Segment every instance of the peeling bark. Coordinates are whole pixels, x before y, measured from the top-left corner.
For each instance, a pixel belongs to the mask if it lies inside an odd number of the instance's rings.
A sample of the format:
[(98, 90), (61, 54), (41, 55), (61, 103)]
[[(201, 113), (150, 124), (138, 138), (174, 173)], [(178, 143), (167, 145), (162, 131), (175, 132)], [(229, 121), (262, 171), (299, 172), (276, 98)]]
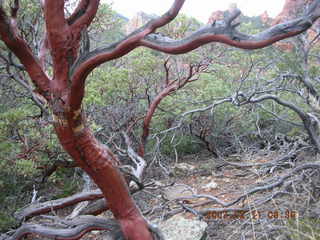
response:
[(58, 117), (55, 126), (56, 132), (64, 149), (68, 152), (81, 168), (83, 168), (90, 176), (101, 190), (106, 199), (108, 199), (109, 206), (115, 217), (119, 222), (125, 235), (129, 239), (151, 239), (151, 237), (146, 222), (130, 195), (129, 190), (123, 177), (119, 170), (119, 161), (115, 155), (105, 146), (98, 142), (89, 129), (84, 126), (83, 119), (81, 111), (77, 111), (72, 114), (69, 113), (67, 118)]

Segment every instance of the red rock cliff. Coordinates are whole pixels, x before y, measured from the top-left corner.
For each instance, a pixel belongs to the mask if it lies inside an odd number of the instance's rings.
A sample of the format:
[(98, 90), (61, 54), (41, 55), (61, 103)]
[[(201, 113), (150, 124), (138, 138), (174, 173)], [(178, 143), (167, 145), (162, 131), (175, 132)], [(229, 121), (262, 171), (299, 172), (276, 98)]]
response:
[(279, 15), (275, 18), (272, 24), (274, 25), (287, 20), (292, 19), (303, 13), (303, 11), (305, 7), (308, 3), (312, 2), (312, 0), (286, 0), (283, 8)]

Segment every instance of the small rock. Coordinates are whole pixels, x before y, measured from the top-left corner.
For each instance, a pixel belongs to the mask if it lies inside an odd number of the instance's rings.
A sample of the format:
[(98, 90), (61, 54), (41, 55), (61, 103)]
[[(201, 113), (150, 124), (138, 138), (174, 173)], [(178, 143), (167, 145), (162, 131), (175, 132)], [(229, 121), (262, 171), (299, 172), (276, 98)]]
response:
[(165, 185), (165, 184), (162, 183), (162, 182), (155, 180), (153, 182), (155, 186), (161, 187)]
[(205, 232), (207, 226), (207, 223), (203, 221), (188, 219), (186, 219), (183, 217), (177, 215), (161, 223), (158, 226), (161, 230), (164, 235), (166, 240), (201, 240)]
[(209, 190), (215, 189), (219, 186), (218, 185), (216, 182), (212, 181), (207, 184), (201, 187), (202, 189)]
[(187, 197), (192, 196), (194, 193), (194, 189), (185, 185), (176, 185), (168, 187), (163, 191), (163, 197), (168, 200), (174, 200), (178, 198)]
[(177, 175), (186, 175), (192, 172), (195, 168), (196, 167), (192, 165), (187, 163), (179, 163), (174, 165), (174, 173)]

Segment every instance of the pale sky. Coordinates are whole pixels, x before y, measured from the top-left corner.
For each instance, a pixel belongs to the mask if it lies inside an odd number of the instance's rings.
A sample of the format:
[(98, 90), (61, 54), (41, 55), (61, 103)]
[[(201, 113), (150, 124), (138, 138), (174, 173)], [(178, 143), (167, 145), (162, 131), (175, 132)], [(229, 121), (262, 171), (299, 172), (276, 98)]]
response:
[[(213, 11), (220, 10), (226, 10), (231, 3), (237, 3), (238, 7), (245, 15), (249, 16), (253, 16), (262, 14), (266, 9), (269, 14), (269, 16), (273, 17), (277, 15), (282, 9), (285, 0), (186, 0), (184, 5), (181, 11), (189, 16), (192, 16), (205, 23), (206, 23), (210, 16)], [(151, 14), (152, 13), (160, 15), (169, 9), (173, 2), (173, 0), (103, 0), (108, 3), (113, 3), (113, 9), (117, 11), (126, 17), (130, 18), (140, 11)]]

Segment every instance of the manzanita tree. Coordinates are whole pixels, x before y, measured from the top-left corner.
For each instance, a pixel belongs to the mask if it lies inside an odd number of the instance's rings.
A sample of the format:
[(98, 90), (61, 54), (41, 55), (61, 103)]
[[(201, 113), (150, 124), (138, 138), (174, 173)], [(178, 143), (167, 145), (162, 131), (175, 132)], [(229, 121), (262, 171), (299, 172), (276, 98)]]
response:
[[(78, 166), (82, 168), (93, 180), (101, 190), (108, 204), (109, 208), (120, 225), (124, 238), (132, 240), (148, 240), (153, 238), (151, 228), (138, 209), (130, 194), (126, 183), (119, 169), (120, 164), (117, 157), (111, 150), (96, 139), (87, 124), (82, 103), (85, 93), (85, 85), (88, 75), (101, 64), (123, 56), (138, 47), (146, 47), (170, 54), (183, 54), (211, 42), (221, 42), (238, 48), (249, 49), (262, 48), (282, 39), (297, 35), (308, 29), (320, 17), (320, 0), (313, 1), (304, 15), (294, 20), (274, 26), (256, 35), (248, 35), (238, 32), (235, 28), (240, 24), (233, 21), (240, 15), (240, 10), (235, 10), (225, 19), (203, 27), (183, 39), (175, 40), (155, 33), (156, 30), (168, 24), (177, 16), (185, 1), (181, 0), (175, 0), (171, 8), (163, 15), (154, 19), (121, 40), (110, 45), (87, 51), (80, 51), (81, 42), (94, 18), (99, 6), (99, 0), (79, 0), (77, 6), (71, 15), (67, 16), (65, 8), (66, 0), (40, 0), (45, 22), (45, 31), (43, 31), (43, 43), (38, 53), (34, 52), (19, 33), (18, 24), (19, 10), (19, 0), (11, 0), (11, 10), (3, 5), (4, 1), (0, 1), (0, 37), (9, 50), (17, 57), (34, 84), (34, 90), (41, 99), (46, 102), (52, 112), (54, 128), (61, 144)], [(95, 229), (103, 229), (99, 223), (93, 224), (88, 223), (85, 227), (77, 230), (73, 236), (66, 237), (54, 235), (56, 239), (79, 239), (85, 232)], [(44, 60), (47, 54), (51, 56), (52, 65), (46, 65)], [(31, 227), (28, 232), (18, 233), (15, 238), (20, 238), (25, 234), (32, 232)]]

